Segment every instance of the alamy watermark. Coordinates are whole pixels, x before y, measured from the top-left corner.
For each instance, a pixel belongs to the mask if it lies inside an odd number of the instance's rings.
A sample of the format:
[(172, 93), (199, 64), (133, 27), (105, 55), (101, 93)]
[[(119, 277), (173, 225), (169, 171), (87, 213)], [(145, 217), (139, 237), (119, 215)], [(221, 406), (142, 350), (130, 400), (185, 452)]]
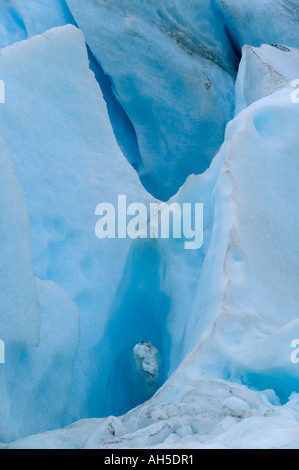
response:
[(294, 349), (291, 354), (291, 362), (294, 364), (298, 364), (299, 362), (299, 339), (295, 339), (291, 342), (290, 346), (293, 350)]
[(5, 344), (3, 340), (0, 340), (0, 364), (4, 364), (5, 362)]
[(292, 103), (297, 104), (299, 103), (299, 79), (294, 79), (291, 83), (291, 87), (295, 89), (294, 90), (291, 94), (291, 99)]
[(184, 248), (188, 250), (193, 250), (201, 248), (203, 241), (203, 203), (186, 203), (180, 204), (175, 202), (170, 204), (164, 203), (149, 203), (149, 213), (146, 204), (135, 202), (127, 206), (127, 202), (126, 195), (118, 195), (118, 206), (116, 209), (113, 204), (105, 202), (98, 205), (94, 213), (101, 217), (96, 224), (95, 230), (96, 236), (100, 239), (108, 238), (112, 239), (116, 238), (123, 239), (128, 237), (132, 239), (142, 238), (185, 239)]
[[(5, 84), (3, 80), (0, 80), (0, 104), (4, 104), (5, 102)], [(4, 364), (5, 362), (5, 344), (3, 340), (0, 340), (0, 364)]]
[(0, 104), (4, 104), (5, 102), (5, 84), (3, 80), (0, 80)]
[[(4, 104), (5, 102), (5, 84), (3, 80), (0, 80), (0, 104)], [(3, 340), (0, 340), (0, 364), (4, 364), (5, 362), (5, 344)]]

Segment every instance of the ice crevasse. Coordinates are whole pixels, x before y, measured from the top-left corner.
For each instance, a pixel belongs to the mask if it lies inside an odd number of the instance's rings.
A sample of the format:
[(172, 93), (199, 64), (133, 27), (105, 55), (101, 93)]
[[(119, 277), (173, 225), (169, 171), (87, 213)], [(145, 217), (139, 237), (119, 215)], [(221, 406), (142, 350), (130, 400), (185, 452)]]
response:
[[(299, 338), (298, 248), (297, 223), (299, 161), (297, 157), (299, 105), (294, 102), (291, 81), (299, 77), (298, 38), (288, 33), (296, 18), (296, 2), (279, 2), (281, 28), (275, 29), (277, 17), (270, 16), (271, 27), (258, 38), (251, 26), (261, 19), (244, 1), (235, 10), (231, 1), (202, 2), (200, 9), (193, 1), (183, 15), (180, 2), (165, 2), (159, 11), (146, 1), (146, 15), (137, 1), (128, 6), (118, 0), (110, 10), (103, 1), (87, 1), (84, 10), (79, 0), (68, 0), (69, 11), (62, 1), (46, 24), (30, 34), (25, 9), (17, 2), (9, 2), (8, 22), (0, 35), (6, 42), (0, 56), (0, 77), (6, 83), (6, 103), (0, 107), (1, 149), (0, 204), (0, 318), (1, 336), (6, 345), (7, 364), (0, 365), (1, 381), (0, 435), (1, 447), (21, 448), (218, 447), (298, 447), (299, 409), (298, 366), (290, 361), (292, 339)], [(103, 200), (116, 204), (118, 194), (145, 204), (171, 196), (170, 202), (202, 202), (204, 206), (204, 242), (200, 250), (186, 251), (182, 240), (98, 240), (94, 233), (96, 205)], [(110, 77), (113, 91), (127, 120), (128, 141), (118, 141), (116, 128), (121, 122), (111, 116), (111, 103), (91, 72), (85, 40), (95, 61)], [(17, 11), (26, 27), (20, 32), (11, 13)], [(118, 67), (116, 56), (138, 61), (139, 69), (131, 62)], [(202, 20), (200, 29), (191, 19), (195, 11)], [(145, 121), (144, 106), (157, 114)], [(175, 109), (180, 135), (170, 118)], [(195, 121), (209, 127), (193, 132)], [(205, 143), (210, 131), (214, 133), (211, 148)], [(128, 144), (134, 141), (135, 151), (130, 154)], [(116, 47), (108, 49), (114, 36)], [(179, 149), (186, 146), (184, 159)], [(156, 58), (157, 40), (161, 47)], [(117, 17), (115, 29), (109, 27)]]

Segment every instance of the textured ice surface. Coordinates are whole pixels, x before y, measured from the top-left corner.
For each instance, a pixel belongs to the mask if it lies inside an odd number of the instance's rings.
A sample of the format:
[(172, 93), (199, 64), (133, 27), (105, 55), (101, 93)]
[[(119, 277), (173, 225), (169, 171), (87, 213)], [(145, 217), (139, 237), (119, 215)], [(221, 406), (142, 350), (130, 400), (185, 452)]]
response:
[(4, 0), (0, 0), (0, 47), (5, 47), (14, 43), (14, 42), (23, 40), (35, 35), (43, 33), (52, 27), (61, 26), (68, 24), (73, 24), (73, 19), (64, 0), (34, 0)]
[(223, 140), (225, 125), (233, 113), (233, 77), (235, 73), (234, 60), (224, 60), (234, 55), (222, 25), (212, 13), (207, 1), (200, 6), (194, 1), (183, 4), (177, 1), (160, 4), (151, 1), (113, 2), (69, 0), (68, 4), (77, 23), (84, 33), (87, 42), (98, 61), (111, 79), (115, 93), (132, 123), (136, 132), (141, 158), (140, 162), (134, 162), (144, 186), (157, 197), (164, 200), (175, 194), (190, 173), (202, 173), (208, 166)]
[(34, 278), (31, 252), (28, 211), (16, 176), (1, 139), (0, 172), (0, 191), (1, 195), (0, 218), (1, 245), (0, 286), (1, 291), (0, 318), (1, 337), (5, 345), (5, 363), (1, 369), (1, 384), (0, 433), (2, 441), (11, 440), (21, 435), (25, 435), (56, 427), (64, 421), (68, 403), (72, 381), (72, 370), (79, 343), (79, 316), (76, 307), (67, 294), (50, 282), (42, 282)]
[(73, 378), (73, 368), (79, 345), (80, 330), (78, 309), (69, 294), (50, 281), (41, 281), (36, 279), (37, 290), (38, 294), (41, 327), (38, 347), (27, 347), (23, 352), (15, 372), (15, 377), (11, 394), (12, 409), (11, 414), (11, 420), (14, 424), (15, 432), (18, 436), (28, 435), (47, 429), (55, 429), (59, 423), (67, 422), (67, 413)]
[[(291, 47), (262, 45), (261, 47), (257, 48), (249, 46), (244, 46), (242, 59), (240, 64), (236, 87), (236, 115), (240, 111), (259, 99), (263, 97), (271, 94), (278, 89), (290, 86), (292, 81), (299, 77), (299, 50)], [(258, 84), (256, 78), (258, 76)]]
[(299, 13), (299, 4), (298, 0), (254, 0), (250, 1), (246, 0), (213, 0), (211, 2), (223, 17), (223, 21), (225, 22), (232, 39), (237, 47), (241, 47), (245, 44), (255, 46), (259, 46), (262, 44), (278, 44), (299, 47), (299, 33), (298, 29)]
[(1, 253), (1, 268), (0, 272), (1, 280), (1, 336), (4, 341), (15, 341), (17, 347), (18, 343), (33, 345), (37, 343), (39, 335), (39, 329), (37, 301), (32, 265), (32, 256), (29, 235), (29, 221), (26, 207), (19, 183), (16, 177), (1, 136), (1, 148), (0, 157), (1, 171), (0, 176), (1, 182), (0, 186), (1, 196), (0, 217), (1, 223), (0, 227), (1, 233), (0, 239)]
[[(196, 252), (183, 260), (179, 246), (166, 245), (164, 240), (153, 244), (151, 253), (163, 251), (163, 266), (166, 273), (165, 287), (171, 283), (172, 289), (167, 291), (172, 303), (167, 326), (171, 339), (170, 350), (181, 350), (181, 359), (189, 352), (177, 369), (151, 400), (120, 418), (111, 417), (101, 420), (86, 420), (75, 424), (66, 429), (23, 440), (11, 445), (16, 448), (37, 447), (103, 448), (136, 447), (298, 447), (298, 394), (298, 370), (290, 360), (290, 340), (299, 336), (298, 311), (299, 302), (297, 285), (298, 273), (298, 246), (293, 224), (299, 195), (297, 183), (299, 169), (297, 156), (299, 109), (290, 100), (291, 87), (284, 87), (254, 103), (241, 112), (228, 126), (224, 144), (209, 170), (203, 175), (189, 178), (174, 200), (183, 201), (192, 194), (196, 197), (206, 198), (209, 215), (205, 221), (205, 243), (200, 253)], [(188, 316), (184, 321), (184, 334), (180, 336), (182, 318), (175, 293), (183, 274), (192, 273), (192, 269), (197, 271), (197, 285), (193, 287), (193, 302), (189, 297), (192, 282), (185, 279), (179, 295), (189, 299)], [(137, 241), (133, 249), (140, 254), (140, 245)], [(289, 206), (290, 199), (295, 203)]]
[(60, 449), (129, 448), (264, 448), (274, 447), (279, 448), (298, 448), (298, 395), (293, 395), (287, 405), (280, 407), (270, 404), (267, 395), (273, 400), (273, 393), (260, 394), (242, 386), (218, 380), (212, 380), (206, 377), (189, 382), (190, 377), (184, 376), (184, 386), (176, 376), (177, 388), (172, 387), (164, 389), (171, 397), (171, 404), (165, 402), (165, 397), (158, 394), (155, 398), (120, 418), (110, 417), (100, 420), (93, 419), (80, 421), (65, 429), (26, 438), (9, 445), (13, 449), (35, 448), (48, 449), (56, 448)]
[(14, 439), (11, 429), (11, 423), (9, 410), (10, 406), (10, 391), (13, 381), (15, 368), (23, 349), (27, 346), (37, 345), (39, 340), (39, 322), (38, 299), (35, 286), (32, 263), (32, 256), (29, 235), (29, 219), (24, 199), (1, 136), (0, 147), (0, 249), (1, 254), (0, 261), (0, 320), (1, 338), (5, 345), (5, 353), (6, 365), (1, 365), (0, 374), (0, 389), (1, 393), (0, 412), (1, 417), (0, 424), (0, 434), (2, 439)]
[[(289, 357), (289, 333), (285, 326), (297, 319), (299, 302), (297, 285), (298, 273), (298, 246), (293, 225), (295, 218), (295, 207), (299, 198), (297, 181), (299, 168), (296, 156), (298, 140), (296, 129), (299, 117), (299, 108), (292, 103), (290, 97), (290, 88), (284, 88), (250, 106), (228, 125), (225, 142), (219, 156), (223, 155), (224, 161), (215, 190), (215, 219), (210, 246), (201, 275), (196, 305), (197, 317), (191, 329), (198, 328), (198, 337), (204, 338), (199, 349), (200, 362), (207, 373), (247, 384), (256, 388), (273, 388), (283, 403), (298, 386), (298, 369), (292, 366)], [(219, 267), (212, 275), (213, 283), (209, 289), (211, 297), (199, 295), (209, 279), (204, 270), (209, 267), (210, 255), (214, 251), (217, 255), (211, 266), (215, 270), (215, 262), (222, 251)], [(207, 303), (216, 309), (208, 315), (197, 315)], [(297, 337), (297, 323), (292, 323), (293, 336)], [(271, 355), (272, 347), (276, 343), (276, 355)], [(289, 207), (290, 198), (295, 206)], [(213, 246), (219, 247), (211, 252)]]
[[(97, 240), (94, 229), (96, 224), (95, 209), (100, 202), (116, 203), (119, 194), (127, 195), (128, 202), (146, 202), (150, 198), (141, 185), (135, 172), (123, 156), (115, 140), (100, 89), (88, 67), (88, 60), (82, 32), (72, 26), (66, 26), (3, 49), (0, 59), (0, 74), (6, 85), (6, 103), (0, 115), (0, 125), (9, 154), (20, 182), (30, 215), (33, 258), (35, 275), (41, 279), (53, 281), (68, 292), (79, 307), (81, 316), (81, 344), (74, 371), (71, 413), (76, 417), (104, 414), (106, 399), (100, 391), (107, 390), (106, 384), (109, 363), (101, 360), (102, 350), (99, 346), (117, 288), (130, 248), (131, 240)], [(18, 140), (14, 137), (18, 128)], [(112, 352), (109, 359), (115, 360)], [(115, 347), (115, 355), (120, 353)]]

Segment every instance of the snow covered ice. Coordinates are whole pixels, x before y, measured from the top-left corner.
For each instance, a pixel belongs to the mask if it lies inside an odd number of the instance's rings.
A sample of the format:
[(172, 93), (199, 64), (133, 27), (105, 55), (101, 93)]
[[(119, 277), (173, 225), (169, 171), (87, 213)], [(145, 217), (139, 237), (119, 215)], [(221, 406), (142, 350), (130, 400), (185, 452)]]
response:
[[(0, 1), (0, 79), (5, 87), (5, 97), (0, 104), (0, 339), (5, 346), (5, 363), (0, 363), (0, 448), (246, 448), (299, 448), (299, 369), (294, 340), (299, 338), (298, 151), (299, 97), (299, 1), (178, 0), (152, 1), (98, 0)], [(182, 238), (96, 238), (96, 208), (101, 201), (117, 206), (119, 195), (125, 195), (129, 204), (137, 202), (148, 206), (154, 202), (204, 204), (203, 243), (198, 250), (186, 250)]]

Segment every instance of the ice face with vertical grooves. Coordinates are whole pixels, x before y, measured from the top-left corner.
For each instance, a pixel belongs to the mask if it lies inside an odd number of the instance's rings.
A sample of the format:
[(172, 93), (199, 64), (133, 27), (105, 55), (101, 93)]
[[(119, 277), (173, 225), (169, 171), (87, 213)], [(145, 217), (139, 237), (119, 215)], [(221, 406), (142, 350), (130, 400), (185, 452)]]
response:
[[(106, 106), (95, 78), (90, 70), (84, 39), (81, 32), (75, 26), (65, 26), (16, 44), (2, 50), (0, 61), (0, 74), (6, 84), (6, 103), (0, 115), (0, 125), (8, 151), (19, 179), (30, 215), (34, 270), (36, 276), (43, 280), (52, 281), (70, 294), (80, 310), (81, 328), (81, 343), (75, 366), (69, 412), (69, 421), (84, 416), (97, 416), (105, 414), (105, 404), (110, 393), (106, 383), (107, 375), (107, 361), (102, 361), (100, 344), (110, 313), (111, 305), (122, 276), (132, 242), (129, 238), (120, 240), (100, 240), (96, 238), (95, 229), (96, 222), (95, 209), (100, 202), (108, 202), (117, 205), (118, 194), (127, 195), (127, 203), (138, 201), (146, 203), (152, 199), (142, 186), (135, 171), (123, 156), (117, 144), (109, 121)], [(119, 351), (116, 347), (109, 357), (113, 360)], [(18, 140), (15, 139), (15, 125), (18, 129)], [(141, 340), (136, 337), (133, 346)]]
[(24, 347), (37, 345), (39, 340), (40, 324), (37, 294), (34, 279), (30, 241), (30, 233), (28, 213), (21, 189), (1, 136), (0, 145), (0, 248), (1, 255), (0, 260), (0, 323), (1, 339), (5, 345), (5, 364), (1, 364), (0, 369), (1, 378), (0, 429), (1, 439), (10, 440), (14, 438), (10, 409), (10, 391), (13, 381), (15, 368)]
[(79, 346), (80, 335), (79, 310), (69, 294), (50, 281), (42, 281), (35, 279), (38, 296), (40, 317), (40, 337), (38, 345), (26, 347), (23, 351), (18, 364), (15, 369), (15, 375), (11, 395), (11, 420), (14, 424), (15, 437), (20, 437), (40, 432), (46, 429), (54, 429), (62, 423), (68, 424), (68, 413), (69, 401), (73, 380), (73, 369)]

